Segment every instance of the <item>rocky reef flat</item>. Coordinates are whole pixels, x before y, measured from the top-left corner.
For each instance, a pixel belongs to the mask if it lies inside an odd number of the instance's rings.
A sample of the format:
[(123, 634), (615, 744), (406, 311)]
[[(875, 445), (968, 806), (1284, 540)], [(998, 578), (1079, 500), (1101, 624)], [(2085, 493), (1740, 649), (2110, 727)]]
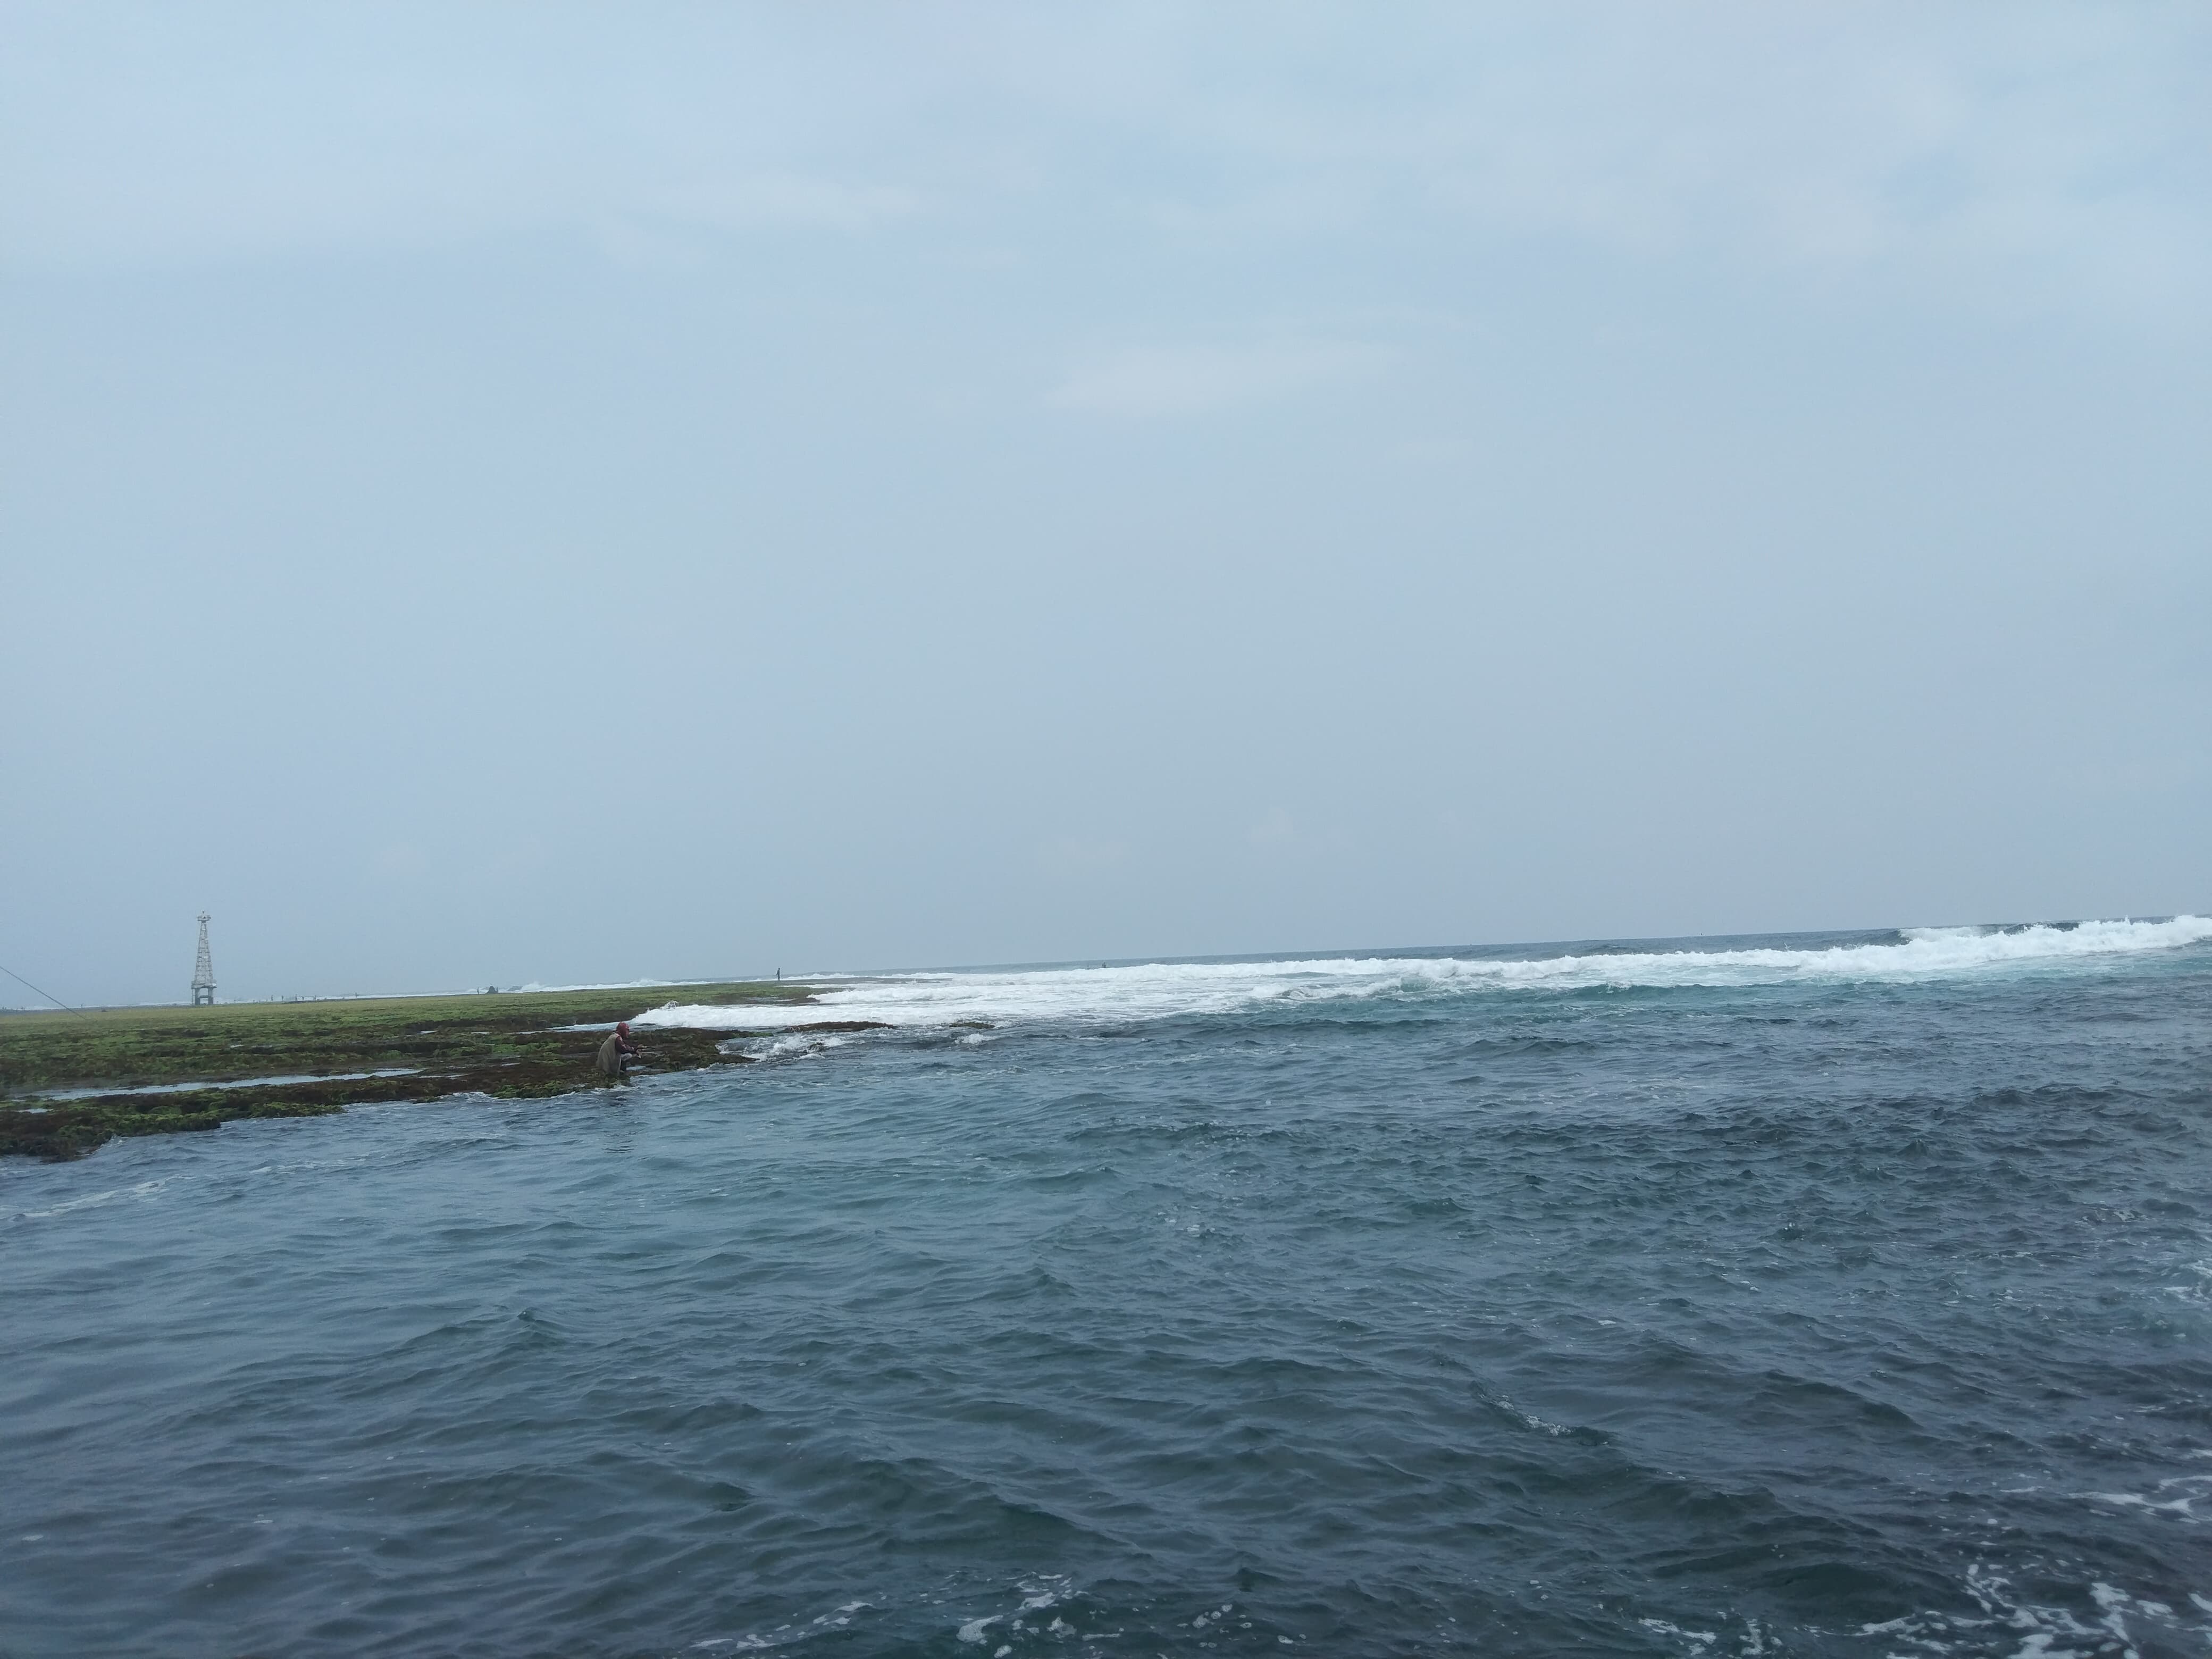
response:
[[(321, 1115), (366, 1102), (423, 1101), (471, 1091), (504, 1098), (544, 1097), (594, 1085), (593, 1059), (606, 1027), (663, 1004), (788, 1004), (795, 1012), (817, 1000), (814, 987), (793, 981), (665, 987), (126, 1008), (0, 1014), (0, 1153), (59, 1159), (83, 1155), (115, 1136), (210, 1130), (232, 1119)], [(659, 1029), (640, 1033), (645, 1068), (663, 1072), (745, 1063), (720, 1031)]]

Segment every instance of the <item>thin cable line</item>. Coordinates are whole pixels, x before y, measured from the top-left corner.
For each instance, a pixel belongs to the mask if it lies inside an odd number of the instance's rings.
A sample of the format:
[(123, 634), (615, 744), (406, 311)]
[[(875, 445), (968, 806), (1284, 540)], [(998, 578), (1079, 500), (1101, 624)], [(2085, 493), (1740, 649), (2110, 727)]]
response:
[(82, 1015), (82, 1012), (62, 1002), (30, 981), (0, 964), (0, 973), (6, 973), (9, 977), (16, 980), (66, 1012)]

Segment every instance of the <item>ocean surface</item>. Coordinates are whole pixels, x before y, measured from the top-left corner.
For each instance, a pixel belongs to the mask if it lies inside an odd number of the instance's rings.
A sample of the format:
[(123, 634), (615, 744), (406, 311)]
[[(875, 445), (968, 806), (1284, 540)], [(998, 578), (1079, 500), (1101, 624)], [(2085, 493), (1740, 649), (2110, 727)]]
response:
[[(2212, 921), (1389, 952), (1374, 957), (1085, 966), (846, 979), (809, 1018), (887, 1022), (882, 1031), (736, 1034), (758, 1064), (537, 1103), (465, 1098), (115, 1143), (76, 1164), (0, 1164), (0, 1654), (1084, 1656), (1320, 1655), (2207, 1655), (2212, 1619)], [(674, 1006), (655, 1019), (708, 1025), (730, 1013)]]

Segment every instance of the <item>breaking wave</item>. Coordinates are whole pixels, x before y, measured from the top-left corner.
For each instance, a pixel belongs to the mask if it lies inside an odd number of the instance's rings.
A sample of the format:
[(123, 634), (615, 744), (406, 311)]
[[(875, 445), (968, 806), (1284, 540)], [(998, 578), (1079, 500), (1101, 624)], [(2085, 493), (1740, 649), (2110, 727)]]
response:
[(639, 1017), (639, 1024), (724, 1030), (790, 1026), (816, 1018), (908, 1027), (1048, 1021), (1116, 1022), (1228, 1012), (1278, 1001), (1322, 1001), (1518, 990), (1752, 987), (1798, 982), (1907, 981), (2013, 969), (2093, 963), (2096, 959), (2177, 949), (2212, 940), (2212, 917), (2185, 915), (2161, 921), (2107, 921), (2008, 927), (1905, 929), (1886, 941), (1840, 943), (1828, 947), (1636, 950), (1611, 946), (1538, 957), (1453, 956), (1156, 963), (825, 977), (818, 1001), (802, 1010), (780, 1004), (730, 1007), (672, 1004)]

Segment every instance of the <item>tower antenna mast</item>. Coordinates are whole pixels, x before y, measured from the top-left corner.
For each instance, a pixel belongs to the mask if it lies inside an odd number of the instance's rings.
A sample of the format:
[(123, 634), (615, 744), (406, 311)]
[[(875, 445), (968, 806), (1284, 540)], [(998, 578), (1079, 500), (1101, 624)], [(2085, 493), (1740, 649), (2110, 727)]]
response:
[(191, 988), (193, 1006), (214, 1006), (216, 984), (212, 968), (208, 929), (210, 913), (201, 912), (198, 915), (198, 953)]

